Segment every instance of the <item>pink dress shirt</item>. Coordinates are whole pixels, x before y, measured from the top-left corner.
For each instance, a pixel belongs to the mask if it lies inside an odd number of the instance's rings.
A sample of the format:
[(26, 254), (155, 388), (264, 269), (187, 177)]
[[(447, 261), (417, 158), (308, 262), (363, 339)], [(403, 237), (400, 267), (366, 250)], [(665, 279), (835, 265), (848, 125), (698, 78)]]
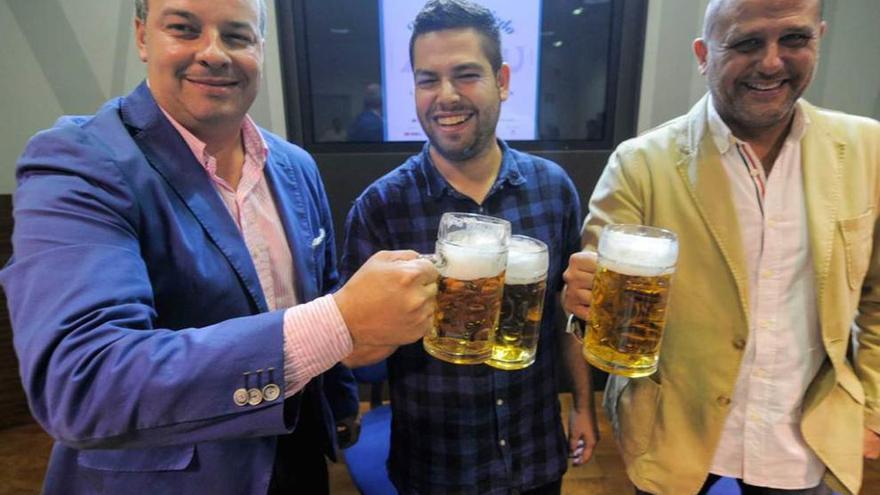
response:
[(744, 249), (749, 278), (749, 334), (729, 413), (711, 467), (711, 473), (739, 478), (752, 485), (784, 489), (806, 489), (818, 485), (825, 471), (824, 465), (806, 444), (800, 431), (801, 407), (804, 394), (826, 356), (821, 340), (816, 300), (815, 274), (811, 260), (801, 164), (800, 142), (809, 123), (803, 111), (797, 106), (792, 128), (768, 177), (749, 144), (734, 136), (709, 102), (709, 127), (722, 159), (722, 164), (729, 179)]
[(293, 259), (277, 209), (263, 172), (269, 149), (252, 120), (247, 115), (242, 124), (242, 135), (245, 153), (241, 180), (235, 190), (216, 173), (216, 159), (206, 152), (206, 145), (163, 110), (164, 114), (175, 127), (206, 171), (243, 237), (252, 258), (269, 310), (288, 308), (284, 315), (284, 396), (289, 397), (304, 388), (308, 381), (332, 367), (352, 351), (351, 336), (332, 296), (327, 295), (301, 305), (297, 305)]

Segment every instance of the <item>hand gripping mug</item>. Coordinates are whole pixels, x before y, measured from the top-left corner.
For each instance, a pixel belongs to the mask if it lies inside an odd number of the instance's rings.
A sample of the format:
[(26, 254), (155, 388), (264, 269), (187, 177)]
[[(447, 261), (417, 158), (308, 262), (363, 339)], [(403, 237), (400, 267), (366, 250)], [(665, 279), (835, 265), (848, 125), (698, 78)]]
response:
[(583, 355), (590, 364), (607, 372), (630, 377), (649, 376), (657, 369), (671, 281), (678, 255), (678, 240), (675, 234), (667, 230), (637, 225), (614, 224), (604, 226), (599, 240), (597, 269), (593, 283), (590, 321), (585, 323), (572, 315), (569, 319), (567, 331), (576, 335), (583, 333), (586, 326), (586, 335), (583, 339)]
[(441, 217), (435, 254), (431, 256), (439, 270), (437, 302), (433, 327), (423, 339), (423, 346), (428, 353), (441, 360), (458, 364), (477, 364), (485, 362), (491, 355), (493, 338), (498, 324), (510, 238), (511, 224), (506, 220), (482, 215), (466, 213), (446, 213)]

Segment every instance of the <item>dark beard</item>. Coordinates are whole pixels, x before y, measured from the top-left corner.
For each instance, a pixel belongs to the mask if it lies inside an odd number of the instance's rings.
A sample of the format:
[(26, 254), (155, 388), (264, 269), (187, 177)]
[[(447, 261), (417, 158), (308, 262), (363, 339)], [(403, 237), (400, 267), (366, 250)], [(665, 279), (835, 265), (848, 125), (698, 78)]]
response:
[(439, 153), (442, 157), (451, 162), (464, 162), (478, 155), (480, 148), (477, 147), (478, 141), (460, 150), (451, 150), (438, 146), (436, 142), (430, 140), (431, 147)]

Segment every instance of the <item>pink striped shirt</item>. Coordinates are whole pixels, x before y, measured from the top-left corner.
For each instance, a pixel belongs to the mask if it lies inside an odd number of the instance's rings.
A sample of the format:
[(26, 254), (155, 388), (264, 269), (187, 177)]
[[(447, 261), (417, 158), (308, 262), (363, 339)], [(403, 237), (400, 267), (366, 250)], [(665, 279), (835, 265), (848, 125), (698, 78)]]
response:
[(749, 334), (732, 399), (732, 403), (711, 468), (712, 473), (740, 478), (749, 484), (790, 490), (812, 488), (820, 482), (826, 468), (805, 441), (800, 430), (803, 396), (826, 356), (822, 345), (817, 308), (815, 278), (808, 236), (808, 226), (803, 185), (800, 143), (809, 122), (800, 107), (796, 107), (794, 122), (768, 177), (750, 144), (735, 137), (710, 102), (708, 125), (721, 155), (722, 165), (729, 179), (748, 270)]
[(243, 237), (252, 258), (269, 310), (285, 308), (283, 329), (284, 339), (284, 396), (289, 397), (304, 388), (308, 381), (327, 370), (350, 353), (353, 347), (350, 334), (332, 296), (327, 295), (298, 306), (294, 282), (295, 278), (293, 259), (277, 209), (263, 172), (269, 149), (251, 118), (247, 115), (242, 123), (242, 137), (245, 154), (240, 183), (235, 189), (216, 173), (217, 161), (206, 150), (206, 145), (163, 110), (164, 114), (180, 134), (208, 174)]

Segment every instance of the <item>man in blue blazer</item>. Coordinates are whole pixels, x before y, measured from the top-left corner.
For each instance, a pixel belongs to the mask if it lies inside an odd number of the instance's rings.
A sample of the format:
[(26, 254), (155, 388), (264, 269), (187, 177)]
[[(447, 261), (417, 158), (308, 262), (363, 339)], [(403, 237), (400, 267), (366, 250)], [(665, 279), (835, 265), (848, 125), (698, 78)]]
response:
[[(92, 117), (66, 117), (32, 139), (18, 162), (12, 259), (0, 274), (8, 300), (21, 374), (34, 416), (56, 440), (44, 485), (45, 493), (327, 493), (325, 456), (334, 456), (334, 422), (324, 386), (338, 385), (349, 373), (336, 362), (359, 366), (385, 357), (399, 345), (417, 340), (430, 325), (437, 271), (413, 252), (383, 252), (372, 258), (338, 292), (332, 223), (325, 193), (314, 162), (306, 152), (255, 126), (246, 113), (255, 97), (261, 74), (266, 11), (262, 0), (153, 0), (137, 2), (136, 34), (139, 53), (147, 65), (147, 80), (126, 97), (109, 101)], [(357, 407), (354, 389), (341, 409)]]

